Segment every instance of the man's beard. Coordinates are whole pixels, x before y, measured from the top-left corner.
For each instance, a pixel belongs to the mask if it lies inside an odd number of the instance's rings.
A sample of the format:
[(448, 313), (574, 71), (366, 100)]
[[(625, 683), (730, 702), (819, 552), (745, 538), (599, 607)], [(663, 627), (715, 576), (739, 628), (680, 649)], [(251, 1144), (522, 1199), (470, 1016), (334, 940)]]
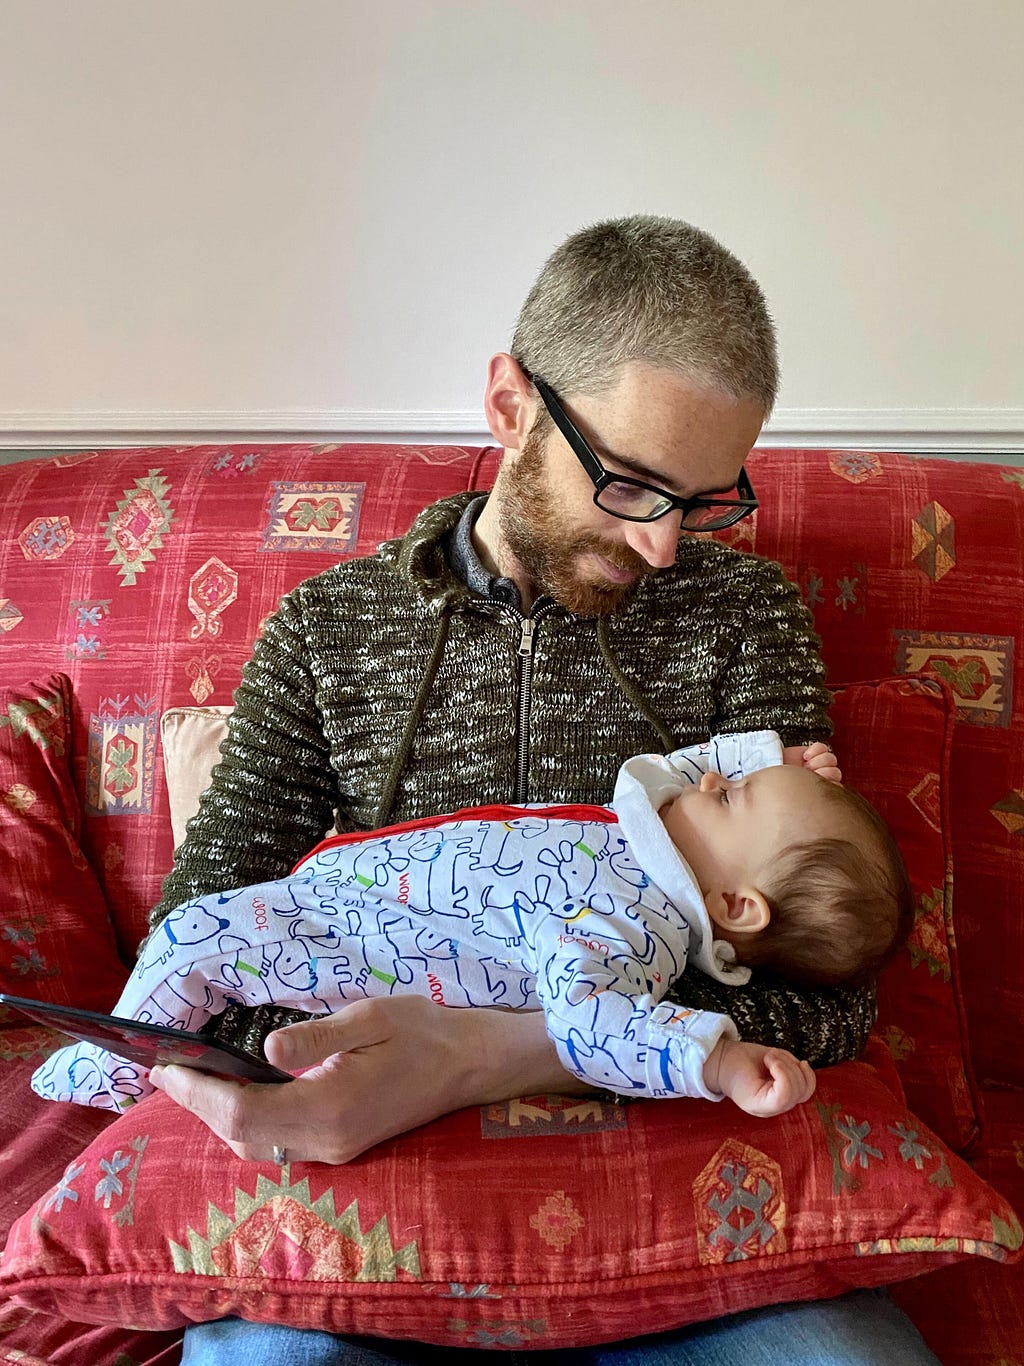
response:
[[(625, 606), (634, 595), (641, 580), (655, 571), (650, 564), (628, 546), (607, 541), (594, 532), (569, 533), (558, 507), (559, 501), (548, 485), (542, 452), (543, 438), (531, 430), (514, 465), (507, 471), (501, 491), (499, 522), (504, 541), (535, 586), (574, 613), (586, 616), (605, 616)], [(635, 577), (633, 582), (623, 584), (581, 577), (578, 562), (584, 555), (594, 552)]]

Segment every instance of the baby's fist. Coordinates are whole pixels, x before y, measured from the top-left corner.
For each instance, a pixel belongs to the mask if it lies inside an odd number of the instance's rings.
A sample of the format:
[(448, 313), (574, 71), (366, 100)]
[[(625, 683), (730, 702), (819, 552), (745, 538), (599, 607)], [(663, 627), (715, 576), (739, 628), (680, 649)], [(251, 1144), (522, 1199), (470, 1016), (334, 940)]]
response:
[[(747, 1113), (761, 1117), (780, 1115), (809, 1099), (815, 1090), (816, 1077), (808, 1062), (799, 1060), (786, 1050), (755, 1044), (722, 1039), (713, 1051), (708, 1064), (717, 1063), (716, 1088)], [(712, 1082), (705, 1068), (705, 1081)]]

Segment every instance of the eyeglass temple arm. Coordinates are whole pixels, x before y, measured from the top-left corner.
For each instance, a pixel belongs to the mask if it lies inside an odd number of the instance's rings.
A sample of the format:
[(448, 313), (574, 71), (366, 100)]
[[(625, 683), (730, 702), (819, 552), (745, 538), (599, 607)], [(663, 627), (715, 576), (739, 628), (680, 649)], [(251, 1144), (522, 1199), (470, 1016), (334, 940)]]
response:
[(524, 374), (536, 388), (546, 408), (584, 466), (595, 485), (601, 477), (608, 474), (547, 383), (540, 377), (532, 376), (524, 369)]

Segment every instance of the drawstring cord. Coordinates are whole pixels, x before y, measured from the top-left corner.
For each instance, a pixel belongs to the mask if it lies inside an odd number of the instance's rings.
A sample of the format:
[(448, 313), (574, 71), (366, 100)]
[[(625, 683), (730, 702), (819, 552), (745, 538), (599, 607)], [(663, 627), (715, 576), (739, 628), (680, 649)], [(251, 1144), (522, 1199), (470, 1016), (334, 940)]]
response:
[(678, 747), (676, 740), (661, 717), (660, 718), (640, 692), (636, 684), (625, 675), (612, 653), (608, 632), (607, 618), (601, 617), (597, 623), (597, 637), (602, 656), (608, 669), (616, 683), (626, 697), (638, 710), (656, 731), (666, 753), (670, 753)]
[[(387, 824), (392, 812), (400, 779), (410, 757), (417, 732), (445, 650), (450, 629), (450, 607), (446, 604), (443, 608), (430, 657), (410, 712), (403, 737), (390, 766), (383, 788), (374, 824), (379, 828)], [(626, 676), (612, 653), (606, 618), (599, 618), (597, 625), (597, 637), (602, 657), (615, 683), (657, 733), (666, 754), (678, 747), (676, 740), (662, 719), (643, 696), (634, 682)]]
[(443, 655), (450, 628), (450, 610), (446, 603), (443, 608), (431, 655), (412, 706), (402, 741), (391, 764), (383, 789), (375, 820), (376, 828), (384, 827), (390, 818), (400, 778), (409, 760), (417, 731)]

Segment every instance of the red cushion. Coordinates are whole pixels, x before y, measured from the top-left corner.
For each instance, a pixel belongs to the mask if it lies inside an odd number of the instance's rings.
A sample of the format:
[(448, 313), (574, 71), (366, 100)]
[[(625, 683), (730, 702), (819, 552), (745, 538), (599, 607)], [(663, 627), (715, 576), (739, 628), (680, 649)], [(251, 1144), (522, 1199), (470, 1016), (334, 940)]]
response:
[(381, 1146), (346, 1166), (243, 1164), (199, 1122), (159, 1094), (111, 1123), (13, 1229), (0, 1268), (0, 1287), (23, 1305), (89, 1322), (120, 1322), (165, 1329), (228, 1315), (342, 1332), (411, 1338), (454, 1346), (493, 1345), (550, 1348), (619, 1340), (772, 1302), (823, 1297), (908, 1276), (967, 1257), (1014, 1260), (1022, 1231), (1011, 1207), (904, 1108), (885, 1046), (876, 1045), (871, 1060), (824, 1071), (813, 1101), (777, 1119), (754, 1120), (726, 1102), (648, 1101), (617, 1108), (593, 1101), (541, 1098), (462, 1111)]
[(10, 994), (107, 1011), (119, 996), (127, 973), (117, 954), (108, 909), (96, 878), (79, 845), (80, 824), (79, 805), (69, 766), (72, 748), (71, 684), (66, 675), (52, 674), (22, 685), (0, 685), (0, 888), (2, 892), (2, 937), (0, 941), (0, 990)]
[[(36, 1067), (67, 1038), (40, 1026), (8, 1027), (0, 1031), (0, 1147), (4, 1162), (0, 1193), (0, 1243), (14, 1220), (30, 1208), (44, 1185), (48, 1185), (114, 1117), (108, 1112), (77, 1106), (55, 1105), (40, 1099), (29, 1089), (29, 1077)], [(19, 1307), (7, 1298), (0, 1299), (0, 1361), (21, 1366), (83, 1366), (87, 1363), (135, 1363), (139, 1366), (174, 1366), (179, 1361), (178, 1333), (148, 1333), (112, 1325), (86, 1325)]]
[(17, 1306), (11, 1301), (0, 1302), (0, 1336), (3, 1366), (94, 1366), (100, 1363), (116, 1366), (179, 1366), (181, 1359), (181, 1330), (159, 1333), (110, 1325), (89, 1325), (74, 1323)]
[(8, 1027), (0, 1031), (0, 1149), (4, 1156), (4, 1178), (0, 1185), (0, 1245), (11, 1225), (38, 1196), (43, 1185), (49, 1183), (112, 1119), (112, 1114), (80, 1106), (57, 1105), (43, 1100), (30, 1090), (30, 1075), (50, 1054), (67, 1041), (67, 1037), (41, 1026)]
[[(975, 1259), (896, 1287), (895, 1298), (912, 1318), (945, 1366), (1011, 1366), (1020, 1361), (1024, 1338), (1024, 1260), (1009, 1268)], [(1011, 1201), (1018, 1213), (1024, 1213), (1024, 1093), (990, 1091), (986, 1094), (987, 1130), (984, 1145), (971, 1156), (972, 1165)]]
[(980, 1128), (980, 1108), (968, 1048), (953, 927), (953, 874), (949, 820), (949, 758), (955, 709), (949, 689), (932, 679), (899, 677), (838, 687), (832, 713), (835, 725), (834, 745), (846, 782), (866, 796), (885, 818), (904, 855), (915, 900), (916, 920), (908, 945), (881, 975), (878, 1028), (892, 1051), (912, 1109), (958, 1152), (975, 1140)]

